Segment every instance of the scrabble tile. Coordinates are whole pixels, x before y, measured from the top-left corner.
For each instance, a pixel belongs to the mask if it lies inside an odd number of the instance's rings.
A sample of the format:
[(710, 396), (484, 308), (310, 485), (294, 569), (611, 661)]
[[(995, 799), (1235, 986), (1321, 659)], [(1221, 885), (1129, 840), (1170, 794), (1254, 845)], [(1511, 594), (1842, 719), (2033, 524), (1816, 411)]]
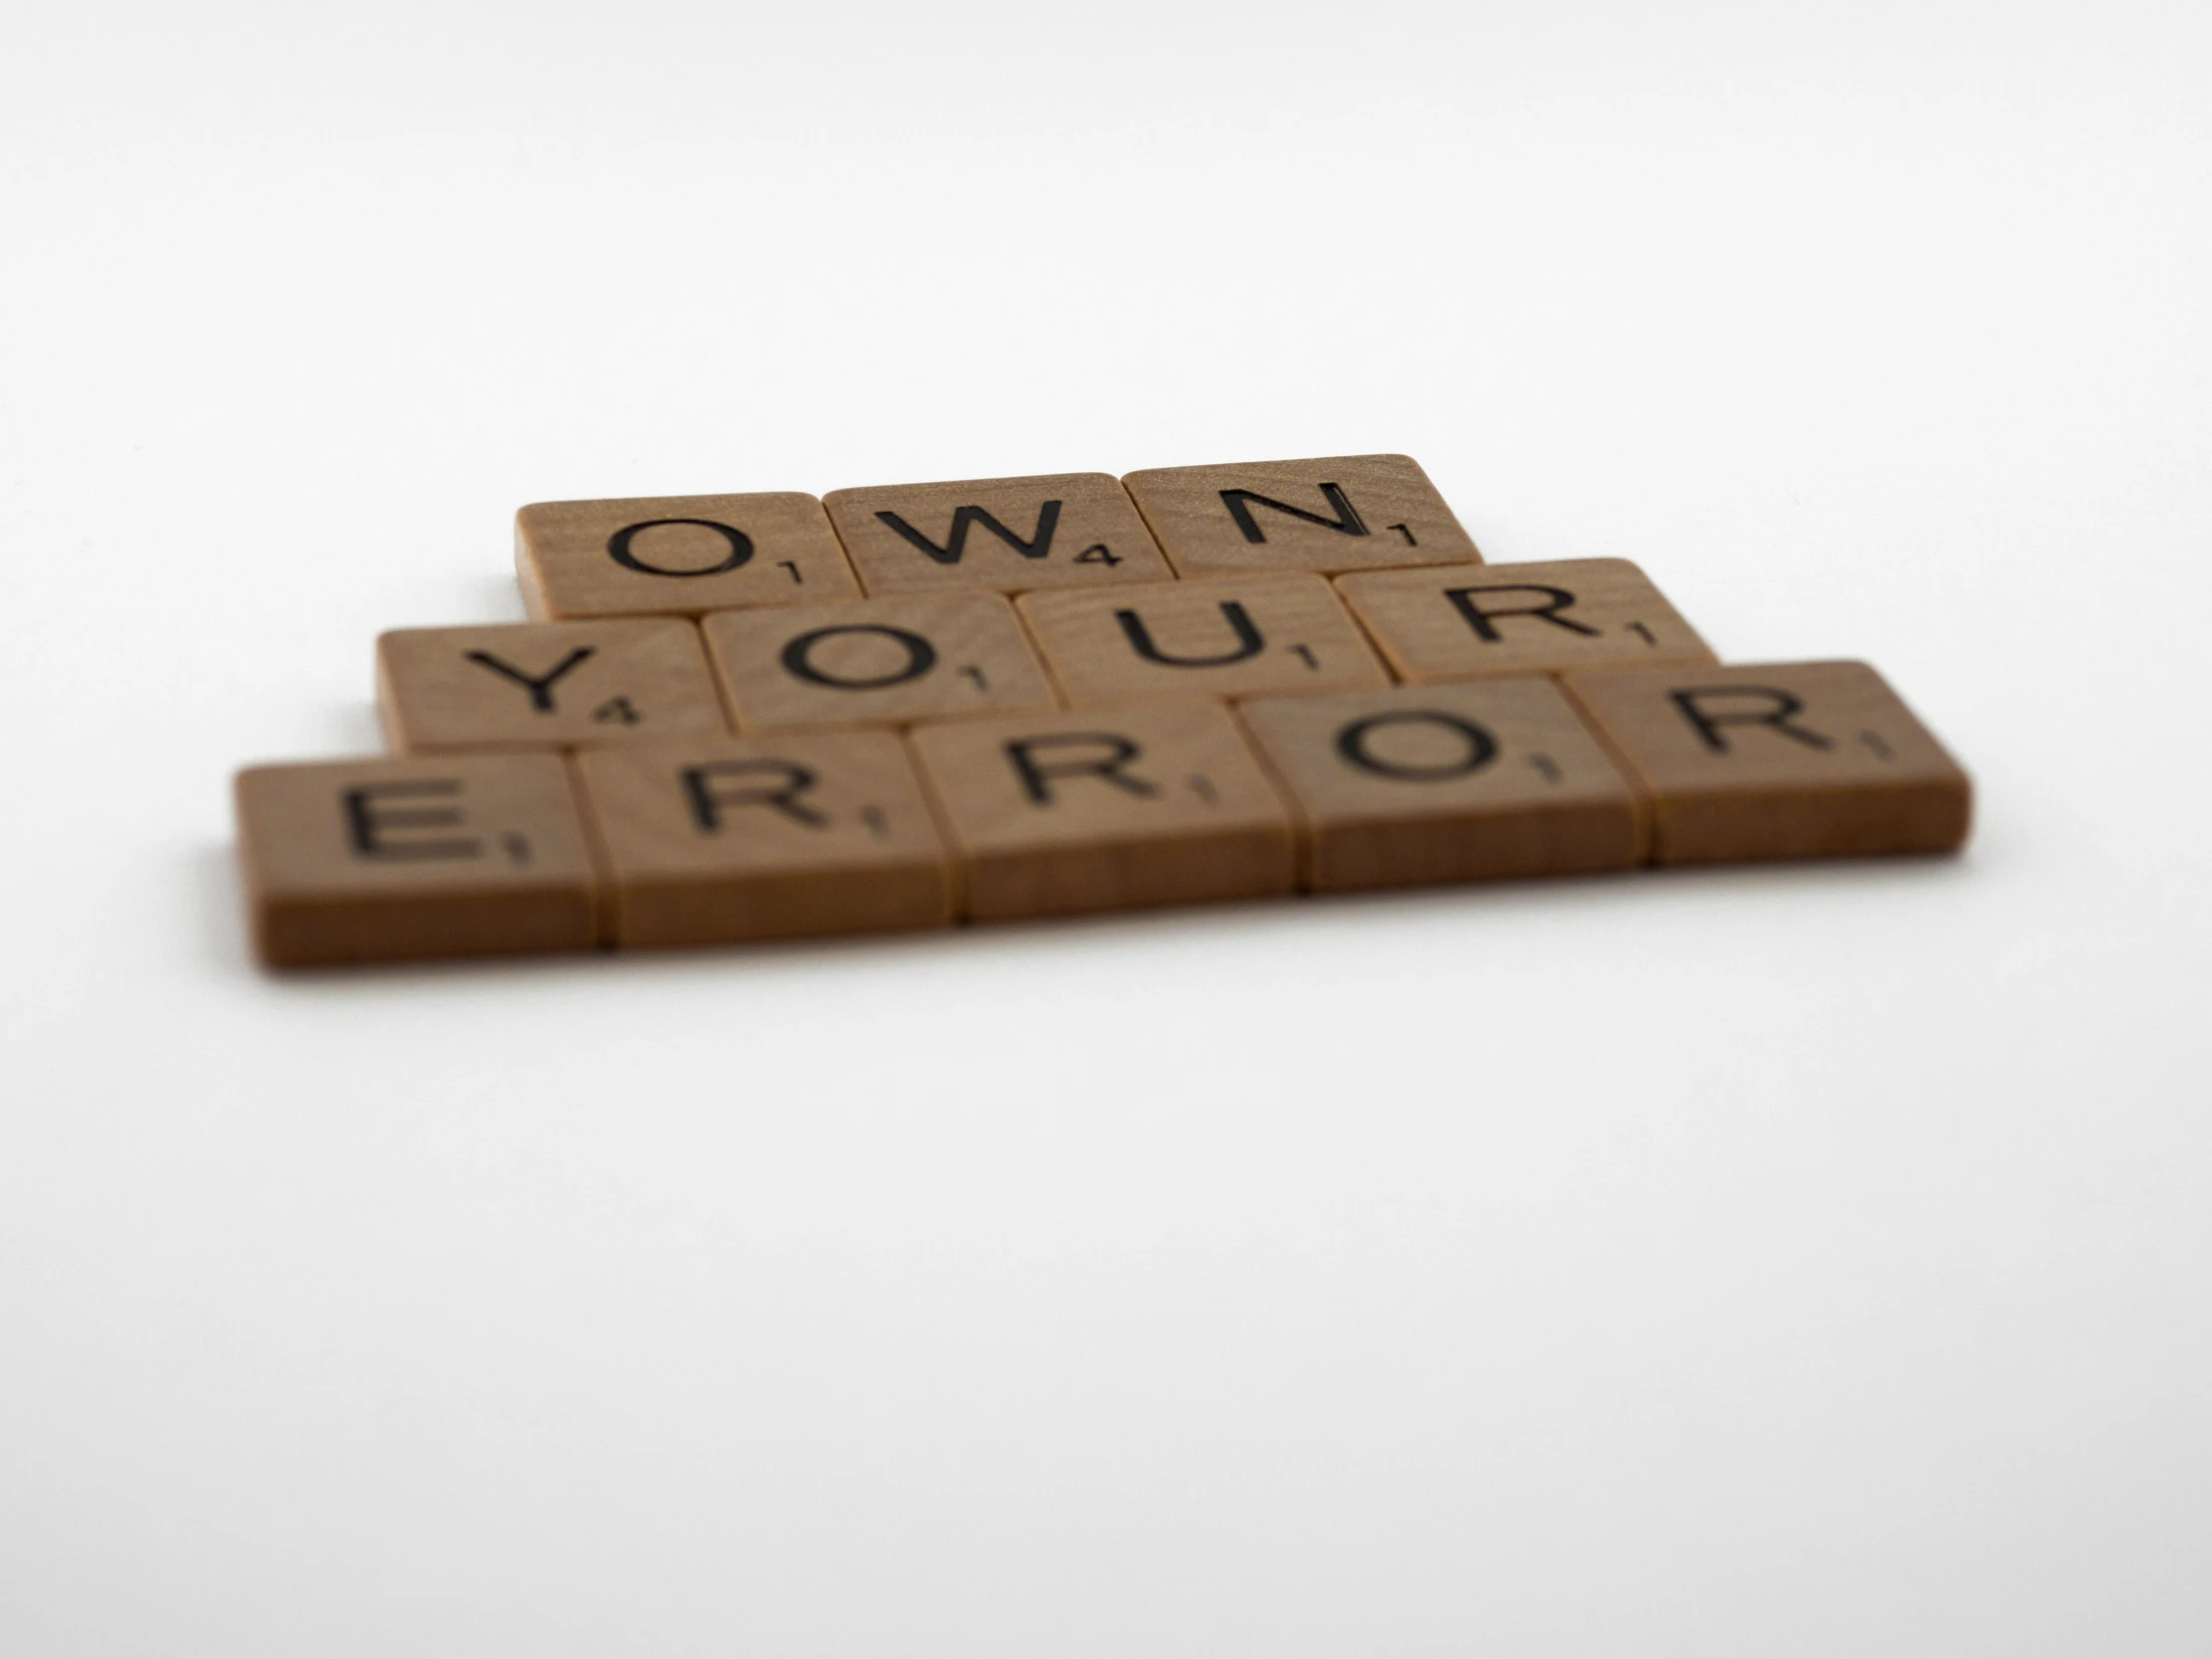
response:
[(951, 920), (951, 865), (903, 745), (888, 731), (686, 739), (586, 752), (575, 759), (577, 777), (604, 865), (608, 938), (621, 946), (663, 946), (937, 925)]
[(922, 719), (972, 714), (1037, 712), (1057, 709), (1059, 702), (1007, 598), (994, 592), (952, 592), (721, 613), (704, 618), (703, 629), (714, 668), (741, 731), (757, 731), (911, 723)]
[(1716, 663), (1717, 658), (1637, 566), (1619, 558), (1536, 563), (1492, 564), (1360, 573), (1337, 578), (1336, 586), (1401, 681), (1428, 683), (1616, 666), (1655, 667)]
[(377, 641), (379, 708), (388, 741), (399, 753), (432, 754), (578, 746), (643, 740), (680, 732), (725, 733), (730, 729), (696, 629), (689, 621), (667, 619), (415, 629), (386, 632)]
[(1113, 711), (941, 723), (914, 728), (909, 738), (961, 863), (966, 913), (980, 919), (1264, 896), (1293, 890), (1294, 835), (1288, 813), (1224, 705), (1189, 700)]
[(516, 566), (529, 616), (540, 620), (656, 615), (696, 616), (715, 610), (857, 596), (857, 583), (818, 498), (801, 492), (537, 503), (520, 508), (516, 523)]
[(1824, 662), (1575, 673), (1562, 682), (1652, 801), (1655, 861), (1668, 863), (1953, 850), (1963, 843), (1969, 827), (1971, 792), (1967, 777), (1877, 673), (1862, 662)]
[(1272, 692), (1346, 690), (1385, 686), (1389, 679), (1363, 635), (1323, 577), (1296, 573), (1163, 583), (1116, 590), (1030, 594), (1016, 602), (1071, 708), (1170, 697), (1231, 697)]
[(1171, 563), (1182, 576), (1303, 570), (1329, 574), (1415, 564), (1480, 563), (1478, 550), (1415, 461), (1403, 455), (1371, 455), (1147, 470), (1128, 474), (1122, 480)]
[(273, 967), (585, 948), (595, 941), (595, 876), (564, 761), (557, 755), (512, 754), (399, 760), (375, 759), (249, 768), (235, 779), (241, 864), (258, 952)]
[(1636, 795), (1558, 687), (1547, 678), (1528, 678), (1318, 697), (1260, 699), (1240, 706), (1261, 753), (1273, 767), (1300, 822), (1302, 877), (1316, 890), (1339, 890), (1626, 868), (1642, 862), (1645, 836)]
[(1015, 593), (1039, 588), (1096, 587), (1170, 578), (1173, 574), (1121, 484), (1109, 474), (1091, 473), (841, 489), (825, 496), (826, 508), (867, 592), (872, 595), (976, 589)]

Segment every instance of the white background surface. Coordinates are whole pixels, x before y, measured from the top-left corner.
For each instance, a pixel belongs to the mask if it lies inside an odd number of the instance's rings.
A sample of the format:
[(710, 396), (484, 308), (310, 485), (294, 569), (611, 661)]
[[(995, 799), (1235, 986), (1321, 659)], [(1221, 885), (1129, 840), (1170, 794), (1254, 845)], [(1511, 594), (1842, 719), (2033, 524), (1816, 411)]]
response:
[[(2212, 1263), (2206, 714), (2212, 31), (2202, 5), (799, 7), (18, 5), (0, 57), (0, 706), (8, 710), (0, 1133), (0, 1650), (10, 1655), (2200, 1655), (2212, 1649)], [(981, 931), (899, 942), (271, 981), (244, 960), (226, 799), (235, 766), (370, 748), (369, 640), (381, 627), (514, 618), (508, 520), (525, 499), (838, 485), (1376, 450), (1418, 455), (1493, 559), (1634, 556), (1732, 659), (1864, 655), (1886, 671), (1977, 776), (1982, 828), (1963, 862), (1679, 874)]]

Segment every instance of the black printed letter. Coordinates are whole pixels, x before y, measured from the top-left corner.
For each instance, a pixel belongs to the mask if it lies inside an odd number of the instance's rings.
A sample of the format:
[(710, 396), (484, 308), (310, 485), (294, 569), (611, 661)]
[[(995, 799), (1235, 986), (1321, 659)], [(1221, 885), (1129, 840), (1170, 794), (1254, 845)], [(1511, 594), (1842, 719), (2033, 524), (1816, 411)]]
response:
[[(1488, 643), (1498, 643), (1501, 637), (1492, 619), (1508, 617), (1531, 617), (1583, 636), (1596, 637), (1600, 630), (1557, 614), (1576, 603), (1576, 596), (1565, 589), (1537, 584), (1508, 584), (1491, 587), (1466, 587), (1445, 590), (1445, 595), (1479, 638)], [(1550, 603), (1516, 608), (1483, 609), (1473, 595), (1523, 592), (1547, 597)]]
[[(1676, 690), (1668, 694), (1686, 721), (1694, 728), (1710, 752), (1729, 754), (1732, 748), (1722, 729), (1728, 726), (1765, 726), (1798, 743), (1824, 752), (1834, 747), (1832, 739), (1789, 723), (1804, 707), (1801, 699), (1780, 689), (1746, 685)], [(1768, 700), (1764, 709), (1708, 713), (1699, 700), (1746, 697)]]
[(436, 797), (447, 798), (460, 795), (462, 785), (455, 779), (410, 781), (404, 780), (358, 786), (343, 792), (342, 803), (351, 849), (358, 857), (390, 859), (422, 859), (480, 856), (481, 844), (473, 838), (432, 839), (394, 842), (384, 839), (384, 832), (396, 829), (451, 829), (464, 822), (458, 807), (405, 810), (378, 810), (378, 798)]
[[(835, 689), (872, 690), (901, 684), (927, 675), (934, 667), (938, 656), (928, 640), (903, 628), (877, 624), (848, 624), (819, 628), (792, 639), (781, 654), (782, 665), (789, 674), (808, 683)], [(888, 672), (861, 678), (841, 677), (826, 672), (812, 662), (813, 649), (824, 640), (840, 635), (878, 635), (904, 650), (905, 664)]]
[[(1049, 806), (1055, 800), (1051, 780), (1092, 775), (1134, 796), (1146, 799), (1158, 796), (1158, 787), (1149, 781), (1125, 775), (1121, 770), (1142, 753), (1136, 742), (1118, 735), (1069, 733), (1008, 741), (1003, 747), (1032, 805)], [(1041, 764), (1035, 751), (1067, 746), (1090, 746), (1108, 751), (1103, 757), (1096, 754), (1081, 760)]]
[(959, 565), (971, 525), (981, 524), (1024, 558), (1035, 560), (1048, 556), (1062, 504), (1059, 499), (1043, 502), (1034, 535), (1026, 541), (1018, 536), (984, 508), (965, 504), (955, 510), (946, 544), (940, 547), (894, 512), (878, 511), (877, 519), (940, 565)]
[(594, 648), (586, 646), (574, 649), (542, 677), (533, 677), (487, 652), (473, 650), (465, 653), (466, 659), (524, 687), (530, 696), (533, 711), (544, 713), (556, 712), (552, 689), (555, 683), (594, 654)]
[[(680, 578), (716, 575), (741, 568), (751, 560), (755, 545), (746, 533), (732, 526), (713, 521), (685, 517), (641, 522), (621, 528), (608, 542), (608, 553), (618, 564), (643, 574)], [(667, 525), (693, 525), (716, 532), (728, 541), (731, 551), (721, 562), (695, 569), (672, 569), (646, 564), (633, 550), (634, 539), (640, 532)]]
[(1207, 667), (1227, 665), (1254, 657), (1265, 648), (1265, 639), (1240, 602), (1228, 601), (1220, 604), (1219, 609), (1236, 636), (1237, 646), (1229, 651), (1206, 657), (1171, 656), (1161, 651), (1140, 615), (1134, 609), (1120, 609), (1113, 613), (1126, 638), (1140, 657), (1164, 666), (1187, 667)]
[(1339, 516), (1334, 519), (1241, 488), (1225, 489), (1220, 492), (1222, 500), (1250, 543), (1263, 543), (1267, 538), (1250, 510), (1255, 504), (1353, 536), (1366, 536), (1370, 533), (1346, 494), (1337, 483), (1325, 483), (1318, 486)]
[[(1467, 776), (1488, 765), (1497, 755), (1498, 745), (1487, 729), (1452, 714), (1429, 710), (1404, 710), (1379, 714), (1352, 723), (1339, 731), (1336, 746), (1341, 758), (1354, 768), (1396, 781), (1422, 782), (1443, 781)], [(1463, 752), (1453, 760), (1427, 765), (1412, 765), (1386, 760), (1370, 752), (1369, 737), (1376, 729), (1397, 725), (1428, 725), (1452, 734), (1463, 746)]]
[[(828, 828), (827, 816), (798, 799), (815, 788), (819, 779), (812, 770), (794, 763), (772, 760), (723, 762), (684, 769), (680, 774), (695, 823), (702, 834), (718, 833), (723, 827), (723, 809), (751, 806), (767, 806), (810, 830)], [(768, 788), (743, 788), (727, 793), (717, 793), (716, 785), (724, 779), (766, 777), (779, 781)]]

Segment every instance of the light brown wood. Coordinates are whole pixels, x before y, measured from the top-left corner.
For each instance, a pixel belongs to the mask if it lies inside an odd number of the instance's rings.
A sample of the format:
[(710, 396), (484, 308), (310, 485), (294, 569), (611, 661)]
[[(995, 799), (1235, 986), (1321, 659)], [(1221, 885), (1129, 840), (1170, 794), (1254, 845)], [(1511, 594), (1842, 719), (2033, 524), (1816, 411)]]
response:
[(1106, 706), (1142, 700), (1375, 688), (1389, 684), (1387, 673), (1323, 577), (1294, 573), (1163, 583), (1110, 591), (1041, 593), (1024, 596), (1017, 605), (1071, 708)]
[(794, 491), (745, 494), (534, 503), (519, 510), (516, 522), (516, 568), (529, 615), (538, 620), (657, 615), (696, 616), (715, 610), (857, 596), (859, 587), (818, 498)]
[(241, 772), (234, 783), (241, 866), (258, 954), (272, 967), (587, 948), (594, 940), (595, 876), (565, 764), (557, 754), (525, 754), (410, 760), (373, 759), (260, 767)]
[(1293, 890), (1294, 834), (1286, 808), (1224, 705), (1189, 700), (1113, 711), (941, 723), (915, 728), (909, 738), (960, 861), (967, 914), (982, 919), (1264, 896)]
[(872, 595), (983, 589), (1012, 594), (1040, 588), (1109, 586), (1170, 578), (1173, 574), (1120, 483), (1108, 473), (1084, 473), (839, 489), (825, 497), (825, 506), (867, 592)]
[(740, 729), (747, 732), (869, 725), (903, 725), (924, 719), (975, 714), (1048, 712), (1060, 704), (1007, 598), (991, 592), (952, 592), (713, 614), (702, 622), (710, 658)]
[(1300, 823), (1302, 874), (1307, 886), (1326, 891), (1618, 869), (1642, 862), (1645, 836), (1636, 794), (1556, 685), (1546, 678), (1528, 678), (1321, 697), (1254, 700), (1240, 709), (1261, 752), (1280, 778)]
[(683, 945), (937, 925), (951, 920), (951, 865), (903, 745), (889, 732), (844, 732), (671, 741), (581, 753), (574, 764), (604, 869), (608, 937), (621, 947)]
[(1432, 568), (1353, 574), (1337, 578), (1337, 588), (1402, 682), (1432, 683), (1615, 666), (1658, 667), (1712, 663), (1719, 660), (1636, 565), (1618, 558)]
[(685, 732), (724, 734), (730, 729), (695, 626), (687, 621), (666, 619), (399, 630), (383, 634), (377, 641), (379, 708), (387, 740), (401, 754), (442, 754), (625, 743)]
[(1964, 773), (1877, 673), (1862, 662), (1819, 662), (1571, 674), (1563, 682), (1652, 802), (1655, 861), (1673, 863), (1955, 850), (1968, 834), (1972, 791)]
[(1476, 546), (1415, 461), (1404, 455), (1384, 454), (1143, 470), (1122, 479), (1168, 559), (1182, 576), (1303, 570), (1328, 574), (1416, 564), (1479, 563)]

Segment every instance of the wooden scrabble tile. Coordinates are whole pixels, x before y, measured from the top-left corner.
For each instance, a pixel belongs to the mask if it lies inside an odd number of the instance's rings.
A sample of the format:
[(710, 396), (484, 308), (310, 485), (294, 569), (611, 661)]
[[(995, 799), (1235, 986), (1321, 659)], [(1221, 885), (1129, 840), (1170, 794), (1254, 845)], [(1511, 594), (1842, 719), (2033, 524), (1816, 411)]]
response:
[(1295, 573), (1162, 583), (1116, 590), (1030, 594), (1016, 603), (1071, 707), (1087, 707), (1169, 697), (1231, 697), (1272, 692), (1348, 690), (1385, 686), (1389, 679), (1360, 630), (1323, 577)]
[(1316, 890), (1338, 890), (1625, 868), (1643, 861), (1644, 832), (1636, 794), (1553, 681), (1528, 678), (1318, 697), (1261, 699), (1240, 706), (1259, 748), (1282, 782), (1300, 823), (1303, 878)]
[(1969, 830), (1971, 792), (1967, 777), (1877, 673), (1862, 662), (1822, 662), (1575, 673), (1562, 682), (1652, 801), (1655, 858), (1663, 863), (1954, 850)]
[(889, 731), (670, 740), (580, 754), (574, 765), (604, 864), (608, 937), (621, 946), (662, 946), (936, 925), (951, 920), (951, 864), (903, 744)]
[(1429, 683), (1612, 666), (1658, 667), (1715, 663), (1718, 659), (1635, 564), (1616, 558), (1534, 563), (1466, 565), (1353, 574), (1338, 578), (1335, 586), (1370, 634), (1399, 679), (1411, 683)]
[(1145, 470), (1126, 475), (1122, 480), (1171, 563), (1182, 576), (1288, 570), (1334, 573), (1416, 564), (1480, 563), (1474, 544), (1416, 462), (1406, 456), (1388, 454)]
[(1290, 891), (1295, 883), (1293, 830), (1285, 807), (1223, 704), (1191, 700), (1104, 712), (952, 722), (917, 727), (909, 738), (961, 863), (966, 912), (979, 919), (1263, 896)]
[(1040, 588), (1105, 586), (1170, 578), (1173, 574), (1120, 483), (1108, 473), (1089, 473), (841, 489), (825, 496), (825, 506), (867, 592), (873, 595), (975, 588), (1014, 593)]
[(749, 494), (537, 503), (520, 508), (516, 522), (516, 566), (528, 613), (539, 620), (651, 615), (696, 616), (715, 610), (857, 596), (858, 585), (818, 498), (794, 491)]
[(757, 731), (911, 723), (921, 719), (971, 714), (1037, 712), (1057, 709), (1059, 702), (1007, 598), (993, 592), (952, 592), (713, 614), (702, 623), (710, 657), (741, 731)]
[(696, 629), (688, 620), (658, 619), (399, 630), (383, 634), (377, 641), (379, 708), (388, 742), (403, 754), (436, 754), (640, 741), (681, 732), (725, 733), (730, 729)]
[(595, 877), (565, 763), (560, 756), (519, 754), (400, 760), (380, 759), (259, 767), (239, 773), (235, 785), (241, 863), (258, 953), (274, 966), (586, 948), (594, 942)]

